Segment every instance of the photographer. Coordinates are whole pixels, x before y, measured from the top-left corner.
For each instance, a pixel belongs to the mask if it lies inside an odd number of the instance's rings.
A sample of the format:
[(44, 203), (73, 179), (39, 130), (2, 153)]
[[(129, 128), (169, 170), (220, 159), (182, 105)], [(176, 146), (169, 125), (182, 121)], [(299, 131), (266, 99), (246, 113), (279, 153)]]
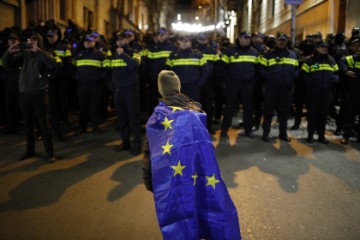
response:
[(53, 143), (51, 133), (48, 126), (46, 112), (47, 84), (43, 73), (54, 68), (56, 64), (55, 60), (42, 49), (43, 39), (38, 33), (32, 33), (26, 43), (17, 43), (11, 46), (5, 54), (3, 59), (5, 65), (21, 67), (19, 82), (20, 101), (25, 125), (25, 132), (27, 144), (25, 153), (21, 156), (19, 160), (27, 159), (35, 156), (34, 119), (37, 121), (38, 126), (44, 139), (44, 145), (47, 155), (45, 159), (48, 163), (53, 163), (55, 160), (53, 149)]

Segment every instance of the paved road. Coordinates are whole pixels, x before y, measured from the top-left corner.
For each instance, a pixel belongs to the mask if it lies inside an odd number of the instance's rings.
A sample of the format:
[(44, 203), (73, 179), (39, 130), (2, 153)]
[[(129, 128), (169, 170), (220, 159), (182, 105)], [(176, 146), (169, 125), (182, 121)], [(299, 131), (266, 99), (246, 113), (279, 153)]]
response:
[[(146, 191), (141, 179), (141, 163), (142, 155), (132, 156), (126, 152), (114, 152), (113, 147), (120, 142), (112, 124), (102, 127), (106, 131), (100, 135), (86, 134), (69, 138), (66, 142), (56, 143), (55, 148), (59, 160), (53, 164), (47, 164), (40, 157), (19, 162), (14, 160), (20, 156), (25, 147), (22, 135), (0, 136), (0, 239), (53, 239), (100, 239), (151, 240), (162, 239), (157, 223), (152, 194)], [(347, 146), (341, 146), (337, 137), (331, 137), (331, 144), (327, 145), (316, 143), (310, 146), (304, 142), (305, 129), (303, 125), (300, 130), (289, 132), (293, 139), (291, 143), (279, 142), (278, 138), (273, 138), (271, 144), (260, 141), (261, 131), (256, 132), (256, 139), (247, 139), (242, 134), (242, 130), (232, 129), (227, 140), (218, 141), (219, 131), (215, 136), (216, 153), (223, 177), (239, 213), (243, 239), (266, 240), (278, 239), (303, 240), (356, 240), (360, 239), (360, 143), (352, 143)], [(42, 142), (38, 142), (37, 149), (39, 155), (43, 154)]]

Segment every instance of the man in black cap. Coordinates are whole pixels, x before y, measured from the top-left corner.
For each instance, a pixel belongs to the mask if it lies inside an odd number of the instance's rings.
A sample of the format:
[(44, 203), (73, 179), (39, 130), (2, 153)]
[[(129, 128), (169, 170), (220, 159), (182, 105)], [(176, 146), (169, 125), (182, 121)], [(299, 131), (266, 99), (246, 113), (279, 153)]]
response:
[(251, 36), (249, 32), (244, 31), (239, 34), (238, 43), (235, 47), (230, 48), (221, 55), (221, 59), (224, 64), (224, 70), (226, 82), (226, 92), (225, 101), (226, 101), (224, 114), (221, 131), (221, 137), (227, 137), (227, 132), (231, 125), (233, 115), (237, 105), (240, 95), (243, 109), (244, 135), (250, 138), (255, 138), (252, 132), (253, 122), (253, 99), (255, 80), (256, 82), (255, 75), (257, 68), (258, 58), (257, 60), (258, 53), (255, 49), (251, 47)]
[(306, 94), (306, 100), (308, 112), (307, 118), (308, 122), (307, 128), (308, 132), (307, 143), (314, 143), (314, 133), (317, 132), (318, 136), (318, 141), (324, 144), (328, 144), (330, 142), (325, 137), (325, 131), (326, 123), (333, 97), (333, 88), (339, 79), (337, 75), (338, 67), (335, 61), (328, 53), (328, 44), (324, 41), (316, 43), (315, 54), (306, 60), (301, 69), (304, 73), (303, 78), (305, 84)]
[(55, 160), (53, 146), (52, 135), (47, 123), (46, 102), (47, 79), (45, 75), (48, 71), (43, 70), (54, 70), (56, 63), (53, 57), (49, 55), (42, 49), (43, 45), (43, 39), (41, 35), (37, 33), (32, 33), (29, 38), (27, 44), (20, 45), (20, 43), (12, 45), (4, 55), (4, 61), (5, 65), (9, 65), (21, 67), (19, 82), (19, 88), (22, 110), (25, 126), (25, 132), (27, 144), (25, 153), (21, 156), (19, 160), (27, 159), (35, 156), (34, 120), (36, 122), (44, 140), (44, 145), (47, 155), (45, 160), (49, 163), (53, 163)]
[(161, 70), (167, 69), (166, 62), (167, 59), (170, 55), (172, 51), (176, 49), (175, 45), (169, 41), (169, 31), (165, 28), (160, 28), (157, 32), (155, 37), (157, 42), (149, 46), (146, 53), (146, 71), (149, 77), (148, 79), (149, 89), (149, 113), (151, 113), (153, 109), (157, 104), (159, 96), (157, 93), (157, 77)]
[[(360, 34), (352, 38), (350, 47), (355, 54), (344, 57), (339, 61), (339, 67), (343, 74), (347, 75), (347, 95), (348, 95), (344, 119), (344, 133), (343, 138), (341, 141), (342, 144), (348, 144), (349, 140), (352, 135), (352, 131), (354, 126), (354, 120), (355, 116), (360, 114), (360, 52)], [(357, 139), (360, 143), (360, 127), (357, 130)]]
[(100, 130), (99, 126), (101, 121), (101, 105), (102, 107), (104, 81), (106, 81), (108, 76), (107, 71), (109, 65), (109, 61), (100, 51), (95, 48), (96, 44), (94, 37), (91, 35), (86, 35), (84, 39), (84, 45), (85, 49), (78, 51), (74, 57), (74, 61), (73, 62), (76, 68), (76, 79), (78, 86), (78, 97), (80, 114), (79, 125), (77, 132), (79, 134), (86, 132), (87, 128), (88, 116), (91, 116), (91, 124), (92, 122), (93, 133), (100, 134)]
[(139, 154), (141, 149), (141, 129), (140, 116), (139, 93), (139, 88), (138, 69), (140, 60), (140, 56), (135, 49), (130, 48), (128, 45), (128, 39), (125, 33), (118, 33), (116, 36), (116, 46), (112, 53), (110, 61), (110, 65), (112, 69), (112, 74), (111, 79), (114, 95), (114, 100), (119, 129), (122, 143), (115, 149), (119, 151), (126, 150), (130, 150), (133, 155)]
[(260, 64), (259, 69), (260, 73), (265, 80), (264, 105), (263, 138), (262, 136), (263, 141), (267, 142), (271, 141), (269, 136), (273, 116), (275, 111), (277, 112), (279, 127), (279, 137), (281, 140), (289, 142), (290, 140), (287, 134), (287, 122), (292, 101), (294, 81), (298, 74), (298, 62), (296, 54), (287, 48), (288, 36), (284, 33), (279, 32), (276, 36), (275, 45), (275, 49), (268, 52), (262, 57), (261, 56), (259, 62)]

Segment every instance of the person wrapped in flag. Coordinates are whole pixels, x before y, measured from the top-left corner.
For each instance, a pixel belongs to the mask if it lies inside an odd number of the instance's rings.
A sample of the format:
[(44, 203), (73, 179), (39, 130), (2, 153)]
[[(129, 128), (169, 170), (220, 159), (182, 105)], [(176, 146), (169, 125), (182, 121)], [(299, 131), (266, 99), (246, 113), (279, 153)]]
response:
[(214, 147), (206, 127), (206, 114), (202, 112), (200, 104), (180, 93), (180, 82), (178, 76), (172, 71), (160, 71), (158, 79), (158, 90), (162, 97), (159, 104), (154, 110), (146, 125), (146, 136), (144, 150), (144, 157), (143, 176), (146, 188), (153, 192), (156, 211), (161, 231), (164, 239), (178, 240), (206, 239), (229, 240), (236, 240), (241, 239), (240, 227), (237, 212), (224, 183), (216, 160)]

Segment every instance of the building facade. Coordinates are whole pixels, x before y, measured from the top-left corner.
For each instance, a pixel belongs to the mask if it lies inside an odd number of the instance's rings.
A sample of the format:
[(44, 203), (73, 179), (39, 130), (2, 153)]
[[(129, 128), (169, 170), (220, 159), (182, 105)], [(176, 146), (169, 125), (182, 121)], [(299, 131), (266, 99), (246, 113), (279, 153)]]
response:
[(100, 33), (110, 37), (113, 31), (123, 28), (130, 28), (140, 33), (145, 33), (148, 26), (148, 12), (143, 0), (16, 0), (2, 0), (0, 3), (0, 29), (16, 25), (22, 28), (26, 28), (32, 23), (38, 24), (41, 21), (53, 19), (61, 28), (65, 28), (69, 19), (73, 20), (80, 28), (85, 30), (90, 29), (96, 30)]

